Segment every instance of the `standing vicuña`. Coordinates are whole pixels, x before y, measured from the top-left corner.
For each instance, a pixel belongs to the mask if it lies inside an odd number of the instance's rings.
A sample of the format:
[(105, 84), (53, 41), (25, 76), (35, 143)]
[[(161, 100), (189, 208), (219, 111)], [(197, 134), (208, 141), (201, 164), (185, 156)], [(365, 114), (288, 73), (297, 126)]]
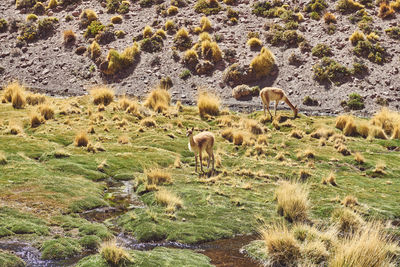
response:
[(283, 101), (292, 109), (294, 113), (294, 117), (296, 118), (298, 113), (298, 109), (297, 106), (293, 106), (289, 100), (287, 96), (283, 90), (279, 88), (269, 87), (264, 87), (260, 92), (260, 96), (263, 103), (264, 115), (266, 115), (266, 107), (272, 119), (272, 115), (269, 108), (269, 105), (271, 101), (275, 101), (275, 117), (276, 115), (276, 111), (279, 101)]
[(202, 153), (204, 149), (207, 152), (208, 156), (208, 161), (207, 168), (209, 168), (211, 158), (212, 160), (212, 170), (214, 170), (214, 164), (215, 160), (213, 152), (213, 147), (215, 139), (214, 135), (210, 132), (202, 132), (194, 136), (193, 135), (194, 128), (191, 129), (187, 129), (187, 133), (186, 134), (189, 139), (188, 147), (190, 151), (194, 152), (195, 156), (196, 163), (196, 167), (195, 169), (197, 173), (198, 157), (199, 154), (201, 171), (203, 172), (202, 163)]

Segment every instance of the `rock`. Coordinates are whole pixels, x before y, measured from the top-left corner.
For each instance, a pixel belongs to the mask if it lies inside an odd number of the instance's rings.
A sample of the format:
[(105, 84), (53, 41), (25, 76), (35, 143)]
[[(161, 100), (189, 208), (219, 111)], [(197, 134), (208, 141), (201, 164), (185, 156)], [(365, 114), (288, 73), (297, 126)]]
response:
[(241, 85), (239, 85), (234, 88), (233, 88), (232, 92), (232, 96), (237, 100), (241, 99), (242, 98), (250, 96), (253, 94), (253, 90), (250, 86), (243, 84)]

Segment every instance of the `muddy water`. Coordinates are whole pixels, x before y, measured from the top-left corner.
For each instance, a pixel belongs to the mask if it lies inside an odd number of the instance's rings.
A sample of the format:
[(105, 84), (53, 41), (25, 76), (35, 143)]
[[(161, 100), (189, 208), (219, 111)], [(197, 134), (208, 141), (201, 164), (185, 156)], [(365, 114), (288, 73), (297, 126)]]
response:
[[(107, 182), (107, 189), (105, 193), (106, 199), (111, 205), (108, 207), (104, 207), (86, 211), (80, 214), (83, 218), (93, 222), (102, 222), (107, 221), (114, 225), (113, 230), (119, 233), (116, 238), (117, 244), (128, 249), (143, 250), (150, 250), (160, 246), (169, 248), (190, 249), (207, 256), (211, 259), (211, 263), (218, 267), (243, 267), (260, 266), (239, 251), (245, 245), (256, 239), (256, 235), (240, 236), (229, 239), (224, 239), (195, 245), (169, 241), (161, 242), (151, 242), (141, 243), (128, 234), (123, 233), (116, 223), (117, 218), (129, 210), (146, 207), (133, 190), (133, 185), (131, 181), (115, 181), (110, 178)], [(71, 266), (75, 265), (79, 260), (88, 255), (96, 252), (92, 251), (86, 252), (75, 257), (60, 261), (50, 260), (42, 260), (40, 251), (28, 243), (16, 240), (0, 241), (0, 249), (13, 252), (24, 260), (28, 267), (32, 266), (48, 267)]]

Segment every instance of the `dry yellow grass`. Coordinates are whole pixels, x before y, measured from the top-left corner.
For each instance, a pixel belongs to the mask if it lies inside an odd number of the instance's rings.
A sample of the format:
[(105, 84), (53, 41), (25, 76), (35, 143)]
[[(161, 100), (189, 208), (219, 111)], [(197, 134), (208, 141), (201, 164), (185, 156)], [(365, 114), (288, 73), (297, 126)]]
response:
[(222, 137), (230, 142), (234, 141), (233, 140), (234, 130), (233, 128), (226, 128), (222, 131), (221, 135)]
[(115, 24), (119, 24), (122, 23), (123, 19), (121, 15), (116, 15), (118, 16), (113, 16), (111, 19), (111, 23)]
[(172, 16), (178, 13), (179, 9), (178, 7), (174, 6), (170, 6), (167, 10), (167, 14), (170, 16)]
[(124, 266), (129, 263), (133, 263), (134, 259), (122, 248), (117, 246), (115, 240), (111, 241), (108, 241), (100, 245), (100, 254), (106, 262), (112, 266)]
[(337, 147), (337, 151), (343, 155), (346, 156), (351, 154), (350, 150), (348, 149), (346, 145), (342, 144), (341, 144)]
[(6, 165), (7, 163), (7, 158), (3, 151), (0, 151), (0, 165)]
[(204, 32), (200, 34), (199, 37), (199, 41), (201, 42), (206, 41), (206, 40), (211, 42), (212, 40), (210, 34), (208, 32)]
[(21, 85), (18, 81), (14, 81), (9, 83), (4, 87), (4, 91), (3, 96), (6, 100), (7, 102), (11, 102), (12, 100), (12, 96), (13, 96), (15, 92), (25, 92), (25, 89), (23, 85)]
[(11, 100), (13, 108), (17, 109), (21, 109), (25, 107), (26, 103), (26, 100), (23, 91), (15, 91), (12, 96), (12, 100)]
[(371, 138), (388, 139), (388, 138), (384, 130), (384, 129), (381, 128), (377, 126), (371, 126), (370, 129), (370, 133), (368, 137)]
[(242, 145), (244, 143), (245, 139), (245, 133), (242, 131), (235, 131), (234, 130), (233, 135), (232, 141), (234, 145)]
[(63, 33), (64, 44), (72, 44), (76, 41), (76, 37), (75, 33), (71, 30), (65, 30)]
[(53, 107), (48, 104), (41, 104), (38, 108), (39, 111), (44, 118), (45, 119), (47, 120), (55, 118), (54, 117), (54, 111)]
[(301, 139), (303, 138), (304, 132), (300, 130), (292, 130), (289, 135), (294, 138)]
[(143, 30), (143, 38), (148, 38), (152, 37), (153, 33), (153, 31), (152, 27), (151, 27), (147, 25)]
[(385, 107), (375, 114), (371, 120), (371, 124), (378, 127), (382, 128), (387, 135), (392, 135), (395, 128), (400, 126), (400, 113), (393, 111), (389, 110), (389, 109)]
[(140, 121), (140, 125), (142, 126), (149, 127), (156, 127), (156, 125), (157, 125), (155, 120), (153, 118), (149, 117), (145, 118)]
[(90, 95), (91, 95), (93, 99), (93, 103), (96, 105), (102, 104), (105, 106), (109, 105), (113, 100), (114, 98), (114, 91), (110, 88), (106, 86), (97, 86), (99, 87), (95, 87), (90, 90)]
[(356, 136), (357, 134), (357, 127), (355, 123), (354, 119), (349, 119), (346, 124), (343, 130), (343, 134), (346, 136)]
[(257, 143), (261, 145), (268, 145), (268, 140), (266, 136), (264, 135), (260, 135), (257, 139)]
[(370, 124), (368, 122), (364, 121), (359, 123), (358, 123), (357, 127), (357, 131), (359, 135), (365, 138), (367, 138), (369, 136), (370, 132)]
[(189, 49), (185, 51), (183, 59), (184, 63), (189, 65), (193, 65), (197, 64), (198, 60), (198, 53), (193, 49)]
[(329, 262), (329, 266), (334, 267), (359, 267), (363, 266), (376, 267), (387, 267), (396, 265), (394, 258), (395, 252), (398, 252), (400, 248), (386, 232), (381, 224), (374, 222), (370, 222), (358, 230), (354, 234), (343, 239), (335, 248), (335, 252), (330, 261)]
[(201, 52), (202, 56), (206, 59), (208, 59), (214, 62), (217, 62), (221, 60), (222, 58), (222, 52), (217, 44), (218, 43), (206, 40), (201, 42)]
[(275, 196), (277, 203), (278, 213), (283, 216), (290, 221), (304, 221), (308, 218), (309, 206), (308, 195), (308, 191), (305, 186), (296, 182), (283, 181), (277, 188), (275, 192)]
[(46, 98), (45, 96), (41, 94), (36, 94), (30, 93), (26, 95), (26, 100), (27, 104), (32, 105), (37, 105), (42, 104), (46, 102)]
[(262, 236), (265, 246), (266, 251), (269, 257), (271, 262), (271, 266), (295, 266), (301, 257), (301, 248), (299, 244), (292, 234), (283, 223), (279, 225), (275, 225), (271, 227), (264, 227), (260, 232)]
[(45, 120), (42, 115), (41, 115), (37, 113), (33, 113), (30, 117), (30, 123), (32, 128), (35, 128), (39, 126), (43, 123), (45, 122)]
[(89, 141), (88, 138), (87, 134), (85, 132), (81, 132), (76, 135), (75, 140), (74, 142), (75, 146), (80, 147), (86, 147)]
[(301, 254), (309, 261), (314, 264), (320, 264), (328, 259), (330, 254), (327, 249), (325, 245), (322, 241), (318, 240), (313, 240), (315, 241), (307, 242), (305, 243), (301, 250)]
[(214, 94), (203, 91), (204, 92), (200, 92), (200, 93), (197, 100), (197, 104), (199, 111), (201, 117), (203, 117), (207, 114), (212, 116), (216, 116), (219, 115), (220, 111), (220, 101), (218, 97)]
[(258, 48), (262, 46), (262, 41), (259, 39), (255, 37), (252, 37), (254, 38), (250, 38), (247, 42), (247, 45), (251, 47), (249, 48)]
[(330, 172), (329, 176), (325, 178), (322, 179), (322, 183), (325, 184), (330, 184), (334, 186), (337, 186), (336, 179), (336, 177), (334, 173), (332, 172)]
[(169, 32), (173, 30), (175, 28), (175, 24), (174, 21), (170, 20), (168, 20), (165, 22), (164, 29)]
[(313, 132), (312, 132), (310, 136), (317, 139), (323, 138), (327, 139), (335, 133), (333, 129), (325, 127), (321, 127), (319, 128)]
[(331, 219), (332, 222), (336, 224), (337, 229), (340, 231), (344, 234), (349, 234), (353, 233), (361, 228), (364, 224), (365, 223), (361, 216), (356, 213), (355, 212), (348, 208), (341, 208), (343, 209), (338, 209), (332, 212)]
[(255, 74), (257, 78), (260, 78), (269, 74), (272, 70), (275, 64), (276, 59), (272, 52), (267, 48), (263, 47), (260, 52), (256, 57), (251, 60), (250, 67), (251, 71)]
[(170, 94), (167, 90), (159, 88), (156, 88), (151, 91), (148, 95), (143, 105), (157, 112), (163, 112), (167, 111), (170, 105), (170, 102), (171, 98)]
[(183, 203), (182, 199), (181, 199), (173, 193), (166, 190), (167, 189), (162, 189), (155, 193), (155, 198), (158, 203), (163, 205), (167, 207), (167, 211), (170, 212), (174, 212), (175, 210), (180, 208), (183, 207)]
[(182, 168), (182, 164), (180, 158), (180, 156), (177, 156), (175, 159), (174, 163), (174, 167), (177, 168)]
[(16, 135), (24, 133), (23, 126), (22, 128), (22, 123), (18, 121), (10, 121), (9, 124), (8, 128), (8, 132), (13, 135)]
[(157, 168), (153, 168), (153, 169), (146, 170), (145, 172), (147, 179), (147, 184), (152, 184), (159, 185), (165, 183), (170, 183), (172, 182), (172, 178), (170, 173), (166, 170)]
[(385, 171), (386, 165), (383, 161), (379, 161), (376, 165), (373, 171), (374, 173), (379, 174), (385, 174)]
[(251, 119), (246, 119), (245, 121), (244, 119), (244, 124), (247, 129), (253, 134), (255, 135), (259, 135), (263, 133), (264, 133), (264, 131), (262, 127), (257, 120)]
[(208, 32), (212, 30), (212, 25), (210, 20), (205, 16), (203, 16), (200, 21), (201, 32), (202, 31)]
[(123, 144), (128, 144), (129, 142), (129, 136), (125, 134), (126, 135), (121, 135), (118, 139), (118, 143)]
[(384, 19), (387, 18), (391, 17), (393, 16), (395, 12), (392, 6), (391, 6), (386, 2), (381, 2), (379, 7), (379, 11), (378, 16)]
[(95, 41), (93, 41), (88, 48), (88, 52), (90, 56), (90, 58), (95, 60), (101, 56), (101, 48), (99, 44)]
[(354, 155), (354, 158), (357, 163), (361, 164), (365, 163), (365, 159), (361, 153), (360, 152), (356, 152)]
[(353, 207), (357, 205), (358, 205), (358, 199), (355, 197), (351, 195), (347, 195), (342, 201), (341, 203), (346, 207)]

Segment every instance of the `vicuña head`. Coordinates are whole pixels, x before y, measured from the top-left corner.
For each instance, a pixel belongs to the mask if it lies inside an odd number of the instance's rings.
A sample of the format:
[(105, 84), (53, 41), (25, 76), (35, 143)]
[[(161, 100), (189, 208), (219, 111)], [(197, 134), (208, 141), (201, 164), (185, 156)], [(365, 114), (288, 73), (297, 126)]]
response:
[(209, 168), (210, 162), (212, 158), (212, 170), (214, 170), (214, 166), (215, 160), (213, 152), (213, 146), (215, 141), (215, 137), (214, 136), (211, 132), (205, 131), (193, 136), (194, 128), (187, 128), (186, 136), (190, 138), (189, 139), (188, 147), (190, 151), (194, 152), (195, 156), (196, 164), (195, 170), (197, 173), (198, 157), (199, 154), (201, 171), (203, 171), (202, 164), (202, 153), (205, 149), (208, 155), (208, 161), (207, 168)]
[(269, 87), (264, 87), (260, 92), (260, 96), (263, 104), (264, 114), (266, 117), (266, 109), (267, 109), (272, 119), (272, 115), (269, 108), (269, 105), (271, 101), (275, 101), (275, 114), (274, 114), (276, 117), (276, 110), (279, 103), (279, 101), (284, 101), (292, 110), (294, 114), (295, 119), (296, 118), (298, 114), (298, 110), (297, 105), (293, 106), (289, 100), (286, 94), (283, 90), (279, 88)]

